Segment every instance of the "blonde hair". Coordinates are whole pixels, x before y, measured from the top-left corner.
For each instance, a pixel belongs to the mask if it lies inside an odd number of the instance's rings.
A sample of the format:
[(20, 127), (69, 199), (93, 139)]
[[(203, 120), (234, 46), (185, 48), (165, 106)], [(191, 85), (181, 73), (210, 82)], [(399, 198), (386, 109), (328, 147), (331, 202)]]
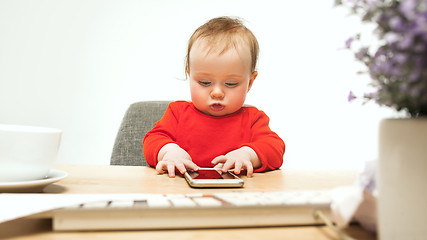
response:
[(252, 32), (247, 28), (244, 25), (240, 19), (228, 17), (219, 17), (210, 20), (206, 23), (198, 28), (189, 39), (185, 65), (186, 69), (186, 72), (189, 72), (189, 58), (192, 47), (195, 42), (200, 39), (207, 40), (210, 50), (217, 50), (221, 54), (226, 51), (231, 47), (237, 48), (239, 43), (243, 42), (249, 46), (251, 57), (251, 72), (254, 72), (256, 68), (259, 51), (258, 41)]

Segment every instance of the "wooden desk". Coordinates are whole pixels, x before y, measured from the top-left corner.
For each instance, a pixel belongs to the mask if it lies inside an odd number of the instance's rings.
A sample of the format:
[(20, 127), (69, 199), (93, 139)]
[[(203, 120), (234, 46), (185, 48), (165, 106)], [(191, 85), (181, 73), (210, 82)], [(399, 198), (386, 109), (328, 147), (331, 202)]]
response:
[[(182, 177), (170, 178), (165, 175), (157, 175), (154, 169), (146, 167), (75, 165), (56, 165), (55, 168), (63, 170), (69, 173), (68, 177), (54, 184), (47, 186), (43, 191), (47, 193), (59, 193), (63, 194), (72, 193), (189, 193), (200, 192), (204, 193), (234, 191), (280, 191), (304, 189), (323, 189), (352, 184), (356, 175), (356, 171), (304, 170), (281, 170), (264, 173), (254, 174), (253, 178), (243, 177), (245, 184), (244, 188), (238, 189), (191, 189)], [(324, 226), (267, 227), (255, 228), (209, 229), (185, 230), (160, 230), (138, 231), (110, 231), (88, 232), (51, 232), (51, 220), (29, 219), (18, 219), (0, 225), (0, 239), (85, 239), (172, 239), (176, 240), (185, 239), (258, 239), (281, 239), (334, 240), (339, 238), (333, 231)], [(353, 237), (365, 240), (376, 239), (375, 235), (365, 231), (358, 225), (353, 225), (343, 231)]]

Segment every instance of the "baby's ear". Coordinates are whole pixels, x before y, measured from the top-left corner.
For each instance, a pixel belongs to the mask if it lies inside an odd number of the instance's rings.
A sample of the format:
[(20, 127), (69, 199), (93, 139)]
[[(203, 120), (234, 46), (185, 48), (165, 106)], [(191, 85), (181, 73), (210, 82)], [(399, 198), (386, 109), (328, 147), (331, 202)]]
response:
[(251, 75), (249, 81), (248, 91), (250, 90), (253, 84), (253, 83), (255, 80), (258, 74), (257, 70), (256, 72), (255, 70)]
[(190, 75), (190, 71), (188, 66), (186, 66), (185, 69), (185, 71), (188, 77)]

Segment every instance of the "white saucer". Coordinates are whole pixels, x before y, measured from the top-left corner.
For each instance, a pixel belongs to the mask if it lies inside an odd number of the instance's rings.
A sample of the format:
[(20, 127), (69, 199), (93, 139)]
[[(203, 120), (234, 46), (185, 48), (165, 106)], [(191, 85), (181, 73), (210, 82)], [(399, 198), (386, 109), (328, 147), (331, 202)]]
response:
[(46, 178), (37, 180), (24, 181), (16, 182), (0, 182), (0, 193), (5, 192), (41, 192), (44, 188), (45, 187), (50, 184), (58, 181), (68, 176), (67, 172), (61, 170), (51, 169), (51, 170)]

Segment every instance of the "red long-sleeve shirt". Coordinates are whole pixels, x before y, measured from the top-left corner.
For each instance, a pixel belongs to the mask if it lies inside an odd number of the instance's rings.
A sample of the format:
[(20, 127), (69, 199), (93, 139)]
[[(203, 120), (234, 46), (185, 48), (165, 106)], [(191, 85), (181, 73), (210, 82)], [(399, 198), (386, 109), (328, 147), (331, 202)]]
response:
[(157, 164), (157, 157), (160, 150), (163, 146), (169, 143), (175, 143), (188, 152), (192, 159), (192, 161), (200, 167), (213, 167), (212, 160), (216, 157), (237, 149), (243, 146), (247, 146), (253, 149), (256, 153), (262, 164), (259, 168), (253, 171), (258, 172), (277, 169), (282, 165), (285, 148), (285, 144), (281, 138), (269, 128), (269, 117), (263, 112), (254, 107), (244, 107), (232, 114), (220, 117), (215, 117), (207, 115), (197, 110), (191, 102), (179, 101), (170, 103), (164, 115), (160, 121), (156, 123), (154, 128), (147, 133), (143, 141), (143, 150), (145, 158), (148, 164), (153, 167)]

